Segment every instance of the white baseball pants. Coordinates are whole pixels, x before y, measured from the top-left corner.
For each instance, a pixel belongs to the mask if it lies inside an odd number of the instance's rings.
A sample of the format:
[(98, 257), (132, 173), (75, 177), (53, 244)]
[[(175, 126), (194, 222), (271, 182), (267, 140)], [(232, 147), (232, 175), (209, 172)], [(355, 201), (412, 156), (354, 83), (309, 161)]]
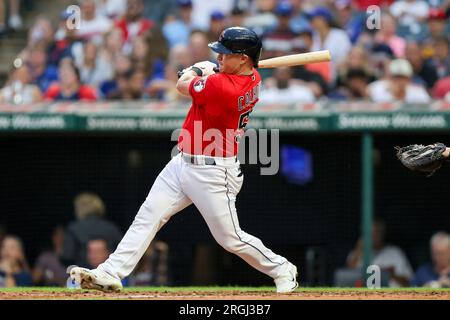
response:
[[(216, 241), (226, 250), (239, 256), (256, 269), (276, 279), (285, 269), (288, 261), (283, 257), (275, 254), (263, 245), (260, 239), (246, 233), (240, 229), (235, 205), (236, 197), (240, 190), (243, 182), (243, 177), (240, 173), (239, 162), (232, 158), (215, 158), (216, 165), (187, 163), (180, 153), (171, 160), (161, 172), (155, 181), (146, 199), (140, 208), (132, 224), (114, 252), (109, 257), (99, 268), (111, 275), (122, 279), (131, 273), (155, 236), (158, 230), (175, 214), (193, 203), (201, 213)], [(195, 156), (196, 162), (202, 163), (203, 156)]]

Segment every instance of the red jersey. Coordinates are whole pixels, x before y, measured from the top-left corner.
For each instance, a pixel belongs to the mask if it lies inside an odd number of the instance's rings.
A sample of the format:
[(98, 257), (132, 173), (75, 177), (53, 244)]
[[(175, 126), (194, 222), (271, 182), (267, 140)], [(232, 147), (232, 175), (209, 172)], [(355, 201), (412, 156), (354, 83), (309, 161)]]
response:
[(78, 91), (71, 96), (63, 96), (61, 92), (60, 84), (54, 83), (48, 88), (44, 95), (44, 98), (49, 101), (62, 100), (73, 100), (92, 101), (97, 101), (97, 96), (94, 88), (86, 85), (81, 84)]
[(249, 120), (249, 116), (258, 100), (261, 80), (259, 73), (254, 68), (252, 75), (238, 75), (219, 73), (203, 77), (196, 77), (190, 82), (189, 92), (192, 97), (192, 104), (185, 120), (178, 142), (179, 149), (185, 153), (221, 157), (231, 157), (237, 155), (238, 147), (238, 138), (243, 134), (243, 130)]

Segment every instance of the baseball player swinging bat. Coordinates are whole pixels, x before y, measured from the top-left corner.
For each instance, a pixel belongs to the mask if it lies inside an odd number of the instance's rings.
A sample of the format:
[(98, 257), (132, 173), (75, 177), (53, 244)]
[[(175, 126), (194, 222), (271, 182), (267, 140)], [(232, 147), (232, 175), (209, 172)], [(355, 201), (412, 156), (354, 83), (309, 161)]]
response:
[[(238, 157), (239, 137), (243, 132), (250, 119), (250, 115), (259, 99), (259, 90), (261, 86), (261, 78), (256, 67), (266, 67), (287, 66), (329, 60), (329, 54), (314, 52), (259, 61), (263, 43), (253, 31), (242, 27), (231, 27), (224, 30), (218, 40), (207, 45), (218, 54), (217, 58), (219, 73), (214, 70), (217, 65), (209, 61), (199, 62), (184, 70), (175, 87), (179, 93), (191, 97), (191, 104), (182, 128), (177, 145), (179, 153), (171, 159), (157, 177), (129, 229), (115, 250), (104, 263), (92, 270), (81, 267), (75, 267), (70, 270), (71, 278), (84, 289), (93, 289), (105, 291), (119, 291), (123, 287), (121, 280), (131, 274), (156, 234), (171, 217), (191, 205), (195, 205), (217, 243), (230, 253), (236, 254), (256, 270), (272, 278), (275, 284), (277, 293), (292, 293), (298, 286), (298, 272), (295, 264), (270, 249), (257, 237), (245, 232), (241, 229), (235, 204), (244, 180)], [(206, 135), (214, 133), (212, 142)]]
[[(283, 56), (272, 58), (262, 60), (258, 62), (257, 68), (269, 68), (288, 67), (292, 66), (303, 65), (313, 63), (326, 62), (331, 60), (331, 55), (329, 50), (323, 50), (319, 51), (316, 51), (305, 53), (296, 54)], [(178, 71), (178, 77), (181, 77), (185, 70), (181, 71)], [(215, 73), (219, 71), (218, 68), (214, 68)]]

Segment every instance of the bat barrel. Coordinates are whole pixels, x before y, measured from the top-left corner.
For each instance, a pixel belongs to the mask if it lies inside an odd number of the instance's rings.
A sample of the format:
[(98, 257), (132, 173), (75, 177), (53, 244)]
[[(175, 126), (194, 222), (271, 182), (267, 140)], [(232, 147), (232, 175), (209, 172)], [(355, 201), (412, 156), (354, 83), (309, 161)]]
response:
[(258, 68), (267, 68), (286, 67), (314, 63), (330, 61), (331, 57), (329, 50), (323, 50), (321, 51), (317, 51), (305, 53), (284, 56), (278, 57), (262, 60), (258, 63)]

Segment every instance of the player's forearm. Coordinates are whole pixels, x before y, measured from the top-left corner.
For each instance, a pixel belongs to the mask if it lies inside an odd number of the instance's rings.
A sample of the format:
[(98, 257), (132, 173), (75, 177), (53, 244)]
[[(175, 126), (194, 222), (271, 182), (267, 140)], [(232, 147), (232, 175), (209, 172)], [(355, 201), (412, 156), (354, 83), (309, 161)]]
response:
[(178, 79), (176, 87), (177, 89), (182, 95), (189, 96), (189, 87), (191, 82), (197, 75), (198, 74), (194, 71), (191, 70), (187, 71)]

